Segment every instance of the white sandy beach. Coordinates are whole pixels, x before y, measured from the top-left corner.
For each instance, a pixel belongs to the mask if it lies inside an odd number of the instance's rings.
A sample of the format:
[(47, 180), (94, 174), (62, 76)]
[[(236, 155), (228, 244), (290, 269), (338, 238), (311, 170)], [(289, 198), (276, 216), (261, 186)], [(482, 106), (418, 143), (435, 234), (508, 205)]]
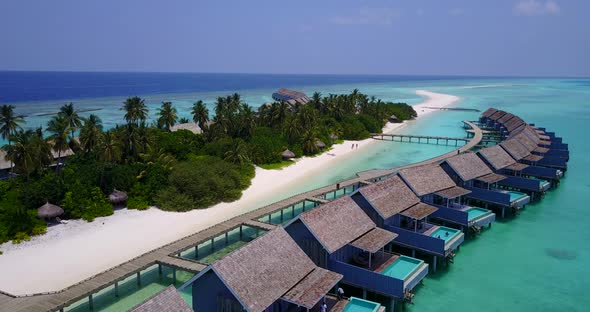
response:
[[(281, 170), (266, 170), (256, 167), (256, 175), (250, 187), (244, 191), (242, 198), (232, 203), (222, 203), (203, 210), (196, 210), (184, 213), (165, 212), (155, 208), (144, 211), (124, 210), (116, 211), (113, 216), (98, 218), (91, 223), (80, 220), (75, 220), (68, 223), (50, 227), (48, 233), (18, 245), (7, 243), (0, 246), (4, 254), (0, 256), (0, 290), (17, 295), (59, 290), (158, 247), (269, 203), (276, 200), (277, 194), (283, 193), (297, 180), (312, 178), (328, 167), (336, 165), (339, 160), (351, 157), (376, 140), (369, 139), (353, 142), (358, 145), (358, 149), (351, 149), (352, 140), (336, 145), (328, 152), (312, 158), (304, 157), (292, 165)], [(459, 101), (459, 97), (419, 90), (415, 94), (425, 97), (425, 101), (413, 106), (419, 117), (438, 110), (425, 107), (440, 108)], [(405, 125), (388, 123), (383, 130), (386, 134), (395, 131)]]

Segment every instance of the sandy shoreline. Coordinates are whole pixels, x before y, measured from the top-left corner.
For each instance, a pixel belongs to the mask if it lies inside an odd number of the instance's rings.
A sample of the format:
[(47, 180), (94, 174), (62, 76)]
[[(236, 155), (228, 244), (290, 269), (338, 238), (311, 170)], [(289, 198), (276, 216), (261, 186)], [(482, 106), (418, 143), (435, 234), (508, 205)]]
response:
[[(315, 176), (328, 165), (332, 166), (342, 159), (352, 156), (376, 140), (367, 139), (360, 141), (345, 141), (341, 144), (334, 145), (330, 151), (319, 156), (301, 158), (294, 164), (281, 170), (265, 170), (257, 167), (255, 176), (250, 187), (244, 191), (242, 198), (232, 203), (222, 203), (206, 209), (182, 213), (166, 212), (153, 208), (143, 211), (128, 210), (124, 209), (115, 212), (113, 216), (98, 218), (91, 224), (82, 220), (74, 220), (66, 224), (50, 227), (47, 234), (18, 245), (7, 243), (0, 246), (4, 254), (0, 256), (0, 290), (17, 295), (59, 290), (158, 247), (276, 200), (276, 194), (283, 192), (295, 181)], [(440, 108), (455, 103), (460, 99), (455, 96), (419, 90), (415, 94), (425, 97), (425, 101), (413, 106), (419, 117), (438, 110), (424, 107)], [(383, 133), (391, 133), (406, 125), (389, 123), (383, 129)], [(350, 149), (353, 143), (358, 145), (358, 149)]]

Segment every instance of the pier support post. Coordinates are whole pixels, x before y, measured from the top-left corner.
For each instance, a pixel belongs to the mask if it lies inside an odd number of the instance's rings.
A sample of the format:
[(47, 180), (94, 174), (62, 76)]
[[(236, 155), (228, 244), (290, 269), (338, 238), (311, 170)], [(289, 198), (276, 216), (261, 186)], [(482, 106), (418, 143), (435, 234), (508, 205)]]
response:
[(394, 312), (395, 310), (395, 300), (392, 298), (390, 298), (389, 306), (390, 308), (389, 310), (390, 312)]
[(414, 248), (412, 251), (412, 257), (415, 258), (415, 256), (416, 252)]
[(280, 211), (280, 221), (282, 225), (284, 218), (284, 213), (282, 208)]
[(504, 207), (502, 208), (501, 217), (504, 218), (505, 216), (505, 208)]
[(433, 256), (433, 273), (435, 273), (437, 268), (437, 256)]
[(212, 238), (210, 242), (210, 247), (212, 253), (214, 250), (214, 238)]
[(91, 295), (93, 294), (89, 295), (89, 310), (92, 311), (93, 311), (93, 295)]
[(195, 259), (198, 259), (198, 245), (196, 245), (195, 248)]
[(140, 272), (138, 272), (136, 273), (137, 277), (137, 285), (140, 286), (141, 286), (141, 281)]
[(365, 299), (366, 301), (367, 295), (367, 291), (364, 287), (363, 290), (363, 295), (362, 293), (363, 299)]
[(239, 233), (239, 237), (241, 241), (242, 239), (242, 235), (243, 237), (242, 232), (242, 227), (240, 224)]
[(119, 297), (118, 288), (118, 282), (114, 282), (116, 283), (114, 285), (115, 297)]
[(160, 264), (158, 264), (158, 273), (160, 277), (162, 274), (162, 265)]
[(225, 244), (227, 247), (228, 241), (228, 232), (225, 232)]
[(173, 284), (176, 284), (177, 280), (176, 272), (176, 268), (173, 268)]

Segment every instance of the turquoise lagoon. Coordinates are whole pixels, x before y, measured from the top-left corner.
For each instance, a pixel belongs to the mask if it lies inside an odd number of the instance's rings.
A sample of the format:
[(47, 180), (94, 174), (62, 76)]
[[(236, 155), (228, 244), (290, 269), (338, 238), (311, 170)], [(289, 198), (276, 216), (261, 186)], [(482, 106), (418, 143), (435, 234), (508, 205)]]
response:
[[(356, 88), (365, 93), (389, 100), (396, 100), (414, 104), (422, 100), (414, 91), (419, 89), (456, 95), (462, 98), (455, 106), (484, 110), (491, 105), (517, 114), (527, 121), (545, 127), (561, 136), (570, 146), (571, 157), (565, 177), (557, 188), (549, 192), (541, 202), (529, 205), (516, 217), (496, 221), (493, 226), (475, 239), (466, 241), (449, 268), (427, 276), (423, 285), (418, 287), (414, 305), (406, 305), (406, 311), (437, 312), (443, 307), (452, 308), (454, 312), (484, 311), (587, 311), (590, 304), (590, 298), (586, 293), (590, 286), (590, 219), (584, 195), (590, 191), (590, 183), (587, 178), (590, 173), (590, 148), (585, 135), (590, 129), (590, 79), (546, 79), (482, 78), (460, 79), (451, 79), (402, 81), (332, 85), (300, 85), (292, 86), (307, 92), (320, 91), (324, 94), (346, 92)], [(449, 151), (450, 147), (421, 144), (396, 143), (383, 141), (352, 154), (337, 164), (328, 166), (318, 174), (303, 181), (284, 193), (276, 194), (269, 200), (260, 202), (259, 206), (308, 190), (350, 178), (357, 172), (377, 168), (389, 168), (430, 158)], [(446, 136), (464, 136), (461, 120), (476, 120), (479, 113), (459, 111), (441, 111), (410, 122), (401, 131), (405, 133)], [(197, 99), (207, 100), (210, 106), (216, 96), (231, 92), (209, 92), (145, 96), (152, 110), (163, 100), (170, 100), (176, 105), (182, 117), (189, 117), (188, 108)], [(118, 109), (124, 97), (76, 100), (79, 105), (105, 108), (99, 112), (107, 127), (122, 121), (122, 114)], [(274, 89), (240, 90), (246, 101), (255, 106), (270, 100), (270, 94)], [(22, 105), (14, 103), (21, 111), (47, 109), (48, 105), (60, 106), (63, 100)], [(47, 117), (38, 116), (30, 124), (38, 125)]]

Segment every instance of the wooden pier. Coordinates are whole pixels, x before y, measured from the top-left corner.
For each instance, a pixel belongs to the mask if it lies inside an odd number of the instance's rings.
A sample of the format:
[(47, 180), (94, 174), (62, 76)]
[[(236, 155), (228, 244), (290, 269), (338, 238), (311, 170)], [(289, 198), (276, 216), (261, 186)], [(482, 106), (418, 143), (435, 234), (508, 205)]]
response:
[(470, 138), (458, 138), (448, 137), (430, 136), (416, 135), (394, 134), (372, 134), (371, 136), (373, 139), (389, 141), (398, 142), (414, 143), (429, 144), (444, 145), (448, 146), (450, 145), (459, 146), (460, 143), (465, 144), (471, 140)]
[[(193, 272), (203, 269), (206, 265), (176, 257), (181, 252), (237, 227), (243, 224), (247, 224), (257, 227), (265, 227), (269, 229), (275, 226), (257, 221), (261, 217), (303, 201), (312, 199), (337, 189), (337, 185), (342, 188), (387, 176), (402, 169), (441, 161), (446, 158), (468, 150), (479, 145), (482, 138), (482, 133), (478, 127), (469, 121), (465, 121), (466, 125), (475, 130), (474, 137), (466, 140), (464, 145), (450, 152), (431, 159), (397, 168), (382, 170), (374, 170), (358, 173), (356, 178), (347, 180), (293, 196), (235, 217), (145, 253), (106, 271), (99, 273), (80, 282), (58, 291), (16, 296), (5, 292), (0, 291), (0, 311), (23, 312), (52, 311), (62, 311), (66, 307), (84, 298), (92, 301), (95, 293), (104, 288), (114, 285), (130, 276), (137, 275), (139, 283), (141, 279), (141, 271), (158, 264), (165, 265)], [(158, 235), (156, 230), (154, 235)]]

